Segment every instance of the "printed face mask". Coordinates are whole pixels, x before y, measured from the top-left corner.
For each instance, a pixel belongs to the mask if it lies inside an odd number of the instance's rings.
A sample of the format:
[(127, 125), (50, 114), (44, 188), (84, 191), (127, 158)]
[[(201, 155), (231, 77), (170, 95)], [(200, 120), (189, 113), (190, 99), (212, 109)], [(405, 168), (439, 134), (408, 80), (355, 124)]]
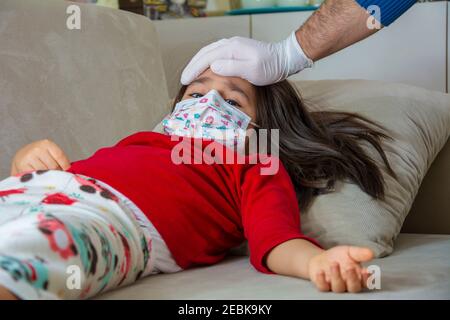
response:
[(165, 133), (172, 135), (209, 139), (217, 141), (228, 147), (234, 148), (237, 145), (241, 146), (245, 140), (246, 130), (250, 123), (255, 126), (258, 127), (255, 123), (251, 122), (251, 118), (243, 112), (225, 101), (216, 90), (212, 90), (202, 97), (183, 100), (176, 104), (173, 112), (162, 121), (162, 125)]

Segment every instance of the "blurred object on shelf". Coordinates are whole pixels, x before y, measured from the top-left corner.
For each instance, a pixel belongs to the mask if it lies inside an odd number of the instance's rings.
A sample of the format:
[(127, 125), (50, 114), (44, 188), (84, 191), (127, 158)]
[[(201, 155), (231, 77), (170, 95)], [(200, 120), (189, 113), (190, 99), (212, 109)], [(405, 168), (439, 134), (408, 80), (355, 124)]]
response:
[(119, 5), (118, 0), (71, 0), (72, 2), (83, 3), (89, 3), (96, 4), (102, 6), (118, 9), (119, 7)]
[(186, 0), (171, 0), (171, 5), (169, 5), (169, 12), (170, 14), (180, 18), (184, 17), (186, 13), (185, 6)]
[(310, 5), (319, 7), (324, 1), (325, 0), (310, 0), (309, 3)]
[(144, 14), (143, 9), (143, 1), (141, 0), (119, 0), (119, 8), (122, 10), (130, 11), (135, 13), (143, 15)]
[(226, 11), (226, 15), (248, 15), (260, 14), (279, 13), (290, 12), (311, 11), (318, 10), (318, 6), (306, 5), (302, 6), (276, 6), (256, 8), (247, 8), (233, 9), (227, 12)]
[(230, 9), (233, 10), (242, 8), (241, 4), (241, 0), (229, 0), (230, 5)]
[(277, 4), (278, 7), (286, 7), (301, 6), (305, 6), (310, 5), (311, 2), (315, 2), (314, 1), (306, 0), (277, 0), (276, 4)]
[(231, 3), (241, 2), (237, 5), (231, 5), (231, 10), (238, 9), (251, 9), (274, 8), (279, 7), (283, 8), (290, 7), (307, 7), (312, 6), (319, 7), (324, 0), (230, 0), (230, 4)]
[(224, 15), (227, 11), (231, 10), (230, 0), (207, 0), (207, 5), (205, 9), (207, 16), (212, 16), (216, 15), (216, 16), (220, 15)]
[(241, 8), (247, 9), (254, 8), (267, 8), (276, 6), (276, 4), (277, 0), (241, 0)]
[(164, 0), (143, 0), (143, 11), (145, 16), (152, 20), (161, 20), (164, 13), (168, 12), (168, 6), (166, 1)]
[(187, 4), (189, 8), (190, 12), (190, 14), (194, 17), (205, 17), (206, 15), (205, 11), (207, 3), (207, 0), (187, 0)]
[(113, 8), (118, 9), (119, 7), (119, 5), (118, 0), (97, 0), (96, 2), (98, 5)]
[(85, 3), (90, 3), (128, 11), (138, 14), (144, 15), (153, 20), (160, 20), (199, 17), (250, 14), (297, 11), (314, 10), (324, 2), (324, 0), (71, 0), (72, 2)]
[(163, 20), (198, 17), (208, 17), (228, 15), (254, 14), (313, 10), (317, 9), (324, 0), (70, 0), (74, 2), (87, 3), (92, 3), (128, 11), (145, 16), (152, 20)]
[[(164, 20), (184, 18), (193, 17), (203, 17), (207, 16), (205, 11), (207, 3), (207, 0), (143, 0), (143, 14), (152, 20)], [(223, 11), (222, 15), (225, 13)]]

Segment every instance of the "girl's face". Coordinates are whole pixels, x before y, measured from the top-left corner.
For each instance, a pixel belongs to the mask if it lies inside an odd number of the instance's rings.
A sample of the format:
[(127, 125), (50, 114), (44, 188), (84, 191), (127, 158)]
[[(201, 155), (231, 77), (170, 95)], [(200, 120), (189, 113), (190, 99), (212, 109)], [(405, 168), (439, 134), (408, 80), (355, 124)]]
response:
[[(201, 97), (213, 89), (217, 90), (226, 102), (242, 111), (251, 117), (252, 121), (255, 121), (256, 117), (256, 98), (254, 86), (249, 82), (243, 79), (236, 77), (225, 77), (214, 74), (210, 69), (207, 69), (188, 86), (182, 98), (182, 100)], [(254, 127), (250, 124), (249, 124), (248, 128)]]

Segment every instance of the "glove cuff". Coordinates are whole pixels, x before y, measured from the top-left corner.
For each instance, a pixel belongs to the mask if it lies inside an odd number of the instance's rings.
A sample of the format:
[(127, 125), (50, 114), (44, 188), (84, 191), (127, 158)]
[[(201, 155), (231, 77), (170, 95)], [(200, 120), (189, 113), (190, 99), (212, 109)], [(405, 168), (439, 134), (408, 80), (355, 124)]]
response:
[(309, 68), (313, 66), (314, 62), (308, 57), (306, 55), (302, 49), (296, 37), (295, 30), (290, 35), (284, 42), (284, 46), (286, 57), (285, 63), (287, 64), (285, 69), (288, 73), (286, 77), (296, 73), (306, 68)]

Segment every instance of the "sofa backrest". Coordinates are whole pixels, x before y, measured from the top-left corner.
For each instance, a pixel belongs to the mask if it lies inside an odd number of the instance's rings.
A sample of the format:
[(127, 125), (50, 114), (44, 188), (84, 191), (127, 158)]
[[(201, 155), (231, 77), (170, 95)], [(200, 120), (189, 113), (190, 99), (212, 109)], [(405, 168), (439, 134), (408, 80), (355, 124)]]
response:
[(402, 232), (419, 233), (450, 234), (450, 139), (449, 139), (430, 167), (420, 187), (417, 195), (406, 219), (403, 225)]
[(89, 4), (77, 4), (80, 8), (80, 30), (69, 30), (65, 24), (70, 15), (66, 13), (67, 7), (73, 3), (61, 0), (31, 1), (27, 0), (1, 0), (0, 5), (0, 133), (1, 140), (0, 165), (0, 179), (9, 175), (11, 160), (17, 149), (30, 142), (45, 138), (53, 140), (65, 150), (71, 160), (87, 157), (100, 147), (111, 145), (127, 135), (137, 131), (152, 129), (168, 110), (168, 96), (158, 40), (153, 24), (145, 17), (122, 11)]

